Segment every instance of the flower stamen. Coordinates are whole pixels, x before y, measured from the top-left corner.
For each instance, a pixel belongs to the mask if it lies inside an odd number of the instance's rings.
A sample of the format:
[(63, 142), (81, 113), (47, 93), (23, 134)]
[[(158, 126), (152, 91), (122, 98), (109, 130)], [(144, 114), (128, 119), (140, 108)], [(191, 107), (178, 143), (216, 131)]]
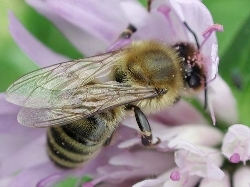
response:
[(203, 35), (204, 39), (201, 44), (200, 46), (200, 50), (202, 48), (204, 44), (214, 31), (216, 31), (223, 32), (224, 30), (223, 31), (223, 26), (219, 24), (214, 24), (210, 26), (203, 32), (202, 37)]
[(233, 163), (239, 163), (240, 161), (240, 155), (238, 153), (234, 153), (230, 158), (230, 162)]
[(180, 172), (178, 171), (173, 171), (170, 176), (170, 178), (174, 181), (179, 181), (180, 179)]

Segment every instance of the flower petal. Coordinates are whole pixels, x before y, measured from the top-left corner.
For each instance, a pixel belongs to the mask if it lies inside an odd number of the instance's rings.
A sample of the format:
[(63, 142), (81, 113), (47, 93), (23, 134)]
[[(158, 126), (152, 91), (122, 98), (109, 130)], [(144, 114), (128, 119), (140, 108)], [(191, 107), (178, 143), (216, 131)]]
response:
[[(213, 20), (211, 14), (204, 4), (201, 2), (197, 0), (170, 0), (169, 2), (176, 11), (180, 18), (185, 20), (181, 21), (185, 21), (192, 30), (194, 30), (198, 38), (199, 43), (203, 42), (203, 38), (202, 34), (209, 26), (213, 25)], [(207, 42), (207, 46), (203, 49), (203, 54), (205, 54), (205, 56), (209, 56), (211, 53), (211, 49), (209, 48), (216, 40), (215, 34), (212, 34), (214, 35), (210, 37), (209, 42)], [(190, 40), (194, 42), (195, 43), (193, 35), (190, 33), (188, 34), (190, 39)]]
[(220, 180), (214, 180), (206, 178), (202, 179), (200, 184), (199, 187), (228, 187), (232, 186), (230, 184), (230, 180), (229, 176), (227, 172), (224, 172), (225, 174), (224, 178)]
[(188, 172), (190, 176), (191, 175), (195, 175), (206, 178), (211, 179), (221, 180), (224, 176), (224, 175), (223, 171), (218, 167), (221, 166), (223, 162), (223, 158), (221, 154), (215, 149), (210, 147), (202, 146), (195, 146), (191, 144), (186, 141), (180, 141), (178, 148), (180, 148), (179, 150), (175, 152), (175, 161), (178, 166), (180, 169), (180, 173)]
[[(120, 6), (122, 9), (128, 21), (128, 23), (132, 24), (134, 26), (138, 29), (144, 26), (145, 26), (146, 22), (146, 18), (148, 17), (148, 12), (146, 10), (139, 2), (135, 1), (121, 1)], [(139, 15), (141, 16), (138, 16)]]
[(43, 44), (40, 42), (29, 33), (16, 18), (12, 12), (9, 12), (9, 26), (10, 32), (12, 36), (21, 49), (35, 62), (40, 66), (42, 67), (51, 65), (68, 60), (68, 58), (60, 54), (56, 53), (52, 51)]
[[(43, 163), (34, 167), (27, 168), (27, 169), (22, 171), (9, 183), (7, 187), (14, 187), (12, 186), (19, 187), (32, 187), (37, 186), (38, 182), (40, 181), (46, 176), (54, 175), (56, 173), (60, 173), (58, 169), (50, 163)], [(59, 177), (54, 180), (58, 180), (60, 177)], [(62, 174), (61, 176), (62, 179)], [(56, 181), (52, 181), (54, 182)]]
[[(174, 127), (168, 130), (170, 132), (166, 132), (165, 136), (169, 138), (168, 141), (169, 139), (168, 147), (173, 148), (179, 145), (180, 141), (181, 140), (185, 140), (192, 144), (199, 145), (213, 146), (217, 145), (222, 141), (223, 135), (220, 131), (213, 127), (206, 125), (197, 125), (199, 124), (194, 125), (190, 124), (191, 125), (185, 125), (177, 127)], [(196, 135), (203, 134), (203, 136), (201, 137)], [(160, 143), (159, 148), (161, 145)]]
[[(212, 104), (213, 109), (216, 117), (221, 120), (228, 123), (230, 125), (237, 122), (238, 121), (237, 104), (232, 92), (229, 87), (223, 79), (219, 76), (217, 76), (217, 78), (209, 84), (208, 91), (208, 99), (210, 104)], [(203, 94), (201, 94), (199, 98), (200, 101), (203, 102)]]
[(147, 39), (156, 39), (166, 43), (169, 45), (173, 44), (180, 41), (188, 41), (188, 38), (186, 33), (185, 30), (186, 29), (176, 13), (166, 1), (163, 3), (153, 7), (149, 15), (145, 21), (147, 24), (136, 32), (134, 35), (134, 38)]
[(82, 1), (78, 0), (72, 1), (68, 1), (58, 0), (54, 1), (30, 0), (25, 0), (33, 7), (46, 17), (51, 20), (79, 51), (88, 56), (97, 55), (95, 54), (103, 53), (108, 46), (118, 38), (119, 34), (128, 26), (128, 22), (122, 11), (119, 7), (119, 1), (113, 0), (105, 2), (101, 1)]
[[(128, 166), (142, 168), (147, 167), (152, 169), (151, 170), (151, 171), (155, 170), (156, 171), (158, 170), (154, 168), (161, 168), (163, 164), (164, 160), (168, 160), (168, 162), (164, 163), (164, 167), (167, 168), (169, 168), (173, 166), (174, 164), (174, 159), (172, 154), (167, 154), (165, 153), (148, 150), (139, 150), (135, 152), (129, 152), (123, 153), (119, 155), (112, 157), (109, 161), (110, 164), (115, 165)], [(152, 160), (152, 158), (155, 160), (154, 163), (153, 162), (151, 166), (150, 160)], [(148, 163), (146, 167), (145, 165), (145, 163)]]
[(133, 187), (162, 187), (162, 184), (164, 180), (162, 179), (146, 179), (148, 180), (144, 180), (140, 182), (139, 182), (132, 186)]
[[(21, 125), (17, 122), (17, 113), (20, 108), (12, 104), (7, 102), (4, 98), (4, 94), (0, 94), (0, 119), (1, 117), (0, 124), (0, 146), (2, 151), (0, 153), (1, 164), (0, 169), (0, 175), (3, 176), (16, 172), (21, 168), (23, 168), (27, 164), (33, 165), (41, 162), (45, 160), (42, 158), (36, 159), (43, 155), (44, 156), (45, 149), (42, 149), (43, 145), (39, 139), (41, 137), (45, 134), (46, 129), (42, 129), (28, 128)], [(34, 154), (29, 156), (30, 152), (29, 149), (37, 150), (37, 147), (41, 147), (41, 150), (35, 151), (34, 150)], [(23, 159), (22, 163), (19, 159)], [(8, 144), (5, 143), (8, 142)]]
[(239, 168), (238, 168), (234, 174), (233, 177), (233, 186), (246, 187), (248, 187), (250, 183), (250, 177), (249, 179), (250, 173), (250, 167), (248, 166), (243, 166)]
[(164, 109), (151, 115), (150, 118), (154, 119), (157, 121), (167, 125), (172, 125), (191, 124), (207, 124), (207, 122), (203, 115), (189, 103), (183, 100), (180, 100), (179, 102), (170, 107), (166, 109)]
[(228, 131), (225, 136), (223, 140), (222, 149), (222, 153), (228, 158), (232, 159), (233, 162), (234, 160), (233, 155), (237, 155), (238, 154), (241, 161), (245, 162), (244, 163), (249, 159), (250, 153), (250, 141), (249, 143), (250, 137), (250, 128), (244, 125), (238, 124), (237, 124), (229, 127)]

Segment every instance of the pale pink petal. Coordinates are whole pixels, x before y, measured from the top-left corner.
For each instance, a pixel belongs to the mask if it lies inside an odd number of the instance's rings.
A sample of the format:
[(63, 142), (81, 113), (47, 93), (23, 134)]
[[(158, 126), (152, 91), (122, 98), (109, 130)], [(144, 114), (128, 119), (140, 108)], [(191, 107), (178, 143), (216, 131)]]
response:
[[(92, 34), (96, 37), (105, 42), (111, 42), (115, 40), (123, 28), (124, 29), (128, 25), (128, 21), (126, 21), (123, 13), (121, 9), (119, 9), (119, 2), (115, 0), (112, 0), (108, 2), (96, 1), (86, 1), (76, 0), (72, 1), (56, 0), (48, 0), (49, 7), (51, 8), (51, 11), (55, 13), (69, 22), (74, 24)], [(109, 8), (111, 7), (117, 7), (115, 8)]]
[(1, 177), (0, 180), (0, 186), (7, 187), (9, 183), (13, 180), (14, 176), (10, 176), (6, 177)]
[[(208, 83), (216, 78), (218, 73), (219, 58), (218, 55), (218, 46), (217, 41), (213, 41), (211, 49), (211, 53), (210, 56), (204, 56), (204, 60), (206, 67), (207, 79)], [(216, 31), (223, 32), (223, 26), (218, 24), (213, 24), (205, 30), (203, 34), (204, 38), (203, 42), (200, 45), (201, 51), (203, 51), (203, 48), (207, 46), (207, 40), (209, 40), (212, 34)], [(210, 43), (209, 44), (210, 46)]]
[[(160, 3), (159, 3), (155, 1), (152, 4), (152, 8), (149, 14), (143, 10), (138, 11), (138, 10), (134, 13), (130, 10), (134, 10), (135, 9), (131, 9), (127, 11), (125, 11), (128, 16), (129, 13), (129, 20), (131, 20), (135, 23), (138, 28), (137, 32), (132, 36), (132, 38), (137, 39), (155, 39), (166, 43), (167, 44), (173, 44), (179, 41), (187, 41), (187, 37), (186, 30), (183, 26), (182, 22), (179, 18), (175, 11), (170, 7), (169, 3), (165, 1)], [(140, 19), (135, 19), (132, 15), (135, 14), (141, 14)]]
[(63, 174), (54, 166), (50, 163), (43, 163), (34, 167), (26, 168), (28, 169), (23, 170), (19, 173), (15, 177), (6, 187), (35, 187), (35, 186), (39, 187), (42, 185), (38, 186), (37, 186), (40, 181), (47, 177), (52, 175), (53, 177), (55, 174), (59, 174), (57, 175), (58, 177), (57, 178), (53, 178), (53, 180), (46, 182), (50, 185), (59, 180), (63, 178)]
[[(184, 41), (188, 42), (188, 37), (186, 28), (184, 26), (182, 21), (177, 14), (179, 14), (168, 4), (170, 3), (163, 3), (165, 4), (161, 4), (157, 9), (158, 13), (163, 14), (161, 15), (165, 18), (164, 23), (165, 27), (167, 28), (167, 32), (165, 32), (165, 40), (163, 40), (169, 43), (169, 44), (173, 44), (177, 42)], [(169, 37), (170, 36), (172, 37)]]
[(224, 172), (225, 174), (224, 178), (220, 179), (222, 180), (214, 180), (205, 178), (201, 180), (201, 182), (199, 186), (200, 187), (228, 187), (232, 186), (230, 184), (230, 180), (229, 176), (227, 172)]
[(110, 45), (106, 50), (106, 52), (109, 52), (117, 50), (127, 46), (131, 44), (132, 42), (132, 41), (129, 37), (128, 39), (118, 38), (115, 42)]
[[(0, 167), (0, 175), (5, 176), (13, 174), (26, 168), (32, 167), (45, 162), (49, 162), (49, 159), (46, 152), (45, 145), (45, 134), (41, 137), (37, 137), (34, 142), (34, 139), (30, 139), (26, 144), (21, 144), (16, 142), (16, 144), (15, 145), (13, 141), (8, 142), (8, 146), (11, 146), (16, 147), (16, 150), (12, 152), (12, 154), (7, 155), (3, 158), (1, 160), (2, 163)], [(21, 140), (22, 142), (25, 141), (20, 138), (18, 139), (17, 137), (13, 138), (13, 134), (12, 137), (15, 141)], [(6, 143), (11, 137), (8, 137), (4, 136)]]
[[(93, 184), (97, 184), (103, 181), (114, 183), (121, 183), (132, 178), (136, 179), (137, 177), (137, 182), (142, 178), (149, 176), (158, 175), (174, 166), (174, 159), (173, 154), (168, 154), (146, 149), (141, 149), (132, 151), (124, 150), (119, 154), (112, 157), (109, 162), (109, 165), (103, 166), (98, 167), (98, 173), (99, 173), (91, 183)], [(154, 162), (151, 161), (154, 160)]]
[(119, 146), (117, 147), (122, 149), (131, 147), (135, 145), (141, 144), (141, 142), (139, 138), (132, 138), (134, 139), (130, 139), (123, 142), (118, 145)]
[[(197, 0), (170, 0), (170, 3), (176, 11), (180, 18), (185, 20), (181, 21), (185, 21), (189, 26), (196, 34), (198, 38), (199, 43), (201, 44), (201, 41), (202, 43), (204, 37), (202, 35), (205, 30), (212, 25), (213, 25), (213, 20), (211, 14), (204, 4), (201, 2)], [(217, 41), (214, 32), (207, 42), (206, 46), (202, 49), (202, 52), (204, 56), (210, 56), (212, 44)], [(190, 33), (188, 34), (190, 39), (190, 40), (194, 42), (195, 43), (193, 35)]]
[(250, 181), (250, 167), (248, 166), (241, 166), (241, 167), (237, 169), (233, 176), (233, 186), (238, 187), (249, 187)]
[(221, 166), (223, 162), (223, 158), (219, 151), (213, 148), (204, 146), (195, 146), (185, 141), (180, 141), (179, 147), (182, 148), (175, 152), (175, 161), (177, 165), (180, 169), (180, 173), (184, 173), (188, 171), (189, 175), (195, 175), (206, 178), (220, 180), (224, 177), (223, 171), (218, 167)]
[[(168, 130), (172, 132), (166, 132), (166, 136), (173, 132), (172, 137), (169, 141), (168, 146), (171, 148), (173, 148), (179, 145), (179, 141), (181, 140), (185, 140), (193, 144), (198, 145), (214, 146), (219, 144), (222, 140), (223, 136), (222, 132), (215, 128), (211, 126), (205, 125), (200, 124), (202, 125), (195, 124), (197, 125), (193, 125), (189, 124), (191, 125), (185, 125), (178, 127), (174, 127)], [(201, 136), (197, 136), (198, 134), (203, 135)]]
[(180, 168), (175, 167), (167, 171), (161, 175), (160, 174), (159, 179), (165, 179), (164, 183), (163, 183), (162, 187), (193, 187), (197, 184), (201, 177), (194, 175), (191, 176), (187, 174), (189, 173), (181, 173), (180, 180), (176, 181), (173, 181), (170, 177), (172, 171), (176, 171)]
[[(232, 92), (229, 87), (223, 79), (219, 76), (217, 76), (217, 78), (209, 84), (208, 89), (208, 99), (210, 104), (214, 111), (215, 115), (215, 117), (225, 122), (230, 125), (236, 123), (238, 120), (237, 104)], [(204, 101), (203, 98), (203, 93), (201, 93), (199, 99), (202, 103)]]
[[(77, 49), (85, 55), (88, 56), (97, 55), (95, 54), (103, 53), (107, 47), (112, 43), (108, 44), (106, 39), (104, 39), (102, 34), (101, 36), (100, 28), (98, 33), (98, 29), (88, 30), (88, 29), (92, 29), (81, 19), (75, 26), (76, 21), (74, 18), (73, 23), (65, 19), (66, 15), (62, 12), (58, 12), (60, 8), (60, 4), (59, 7), (51, 7), (48, 1), (36, 0), (26, 0), (27, 3), (33, 7), (40, 13), (46, 17), (54, 23), (57, 27), (69, 40)], [(99, 3), (99, 1), (82, 1), (78, 3), (80, 3), (82, 7), (85, 4), (93, 4), (94, 7), (88, 6), (89, 10), (97, 11), (96, 8), (102, 9), (105, 4), (109, 5), (113, 3), (113, 1), (103, 3)], [(74, 8), (79, 9), (73, 1), (63, 1), (67, 4), (69, 3), (72, 5), (69, 7), (75, 10)], [(118, 20), (120, 19), (120, 16), (113, 16), (113, 19)], [(111, 30), (107, 27), (108, 31), (104, 29), (103, 33), (107, 33)], [(111, 14), (113, 11), (117, 12), (117, 9), (108, 10)], [(124, 24), (124, 28), (126, 27), (126, 23), (122, 22), (119, 23)], [(76, 17), (77, 15), (77, 11), (73, 11), (72, 14), (75, 12)], [(84, 19), (88, 20), (88, 14)], [(89, 28), (86, 30), (84, 30), (84, 26)], [(57, 13), (55, 12), (55, 8), (57, 9)], [(98, 18), (98, 14), (96, 14), (97, 20)], [(120, 27), (120, 32), (123, 30)], [(114, 30), (118, 33), (117, 29)], [(98, 4), (98, 6), (94, 5), (94, 4)], [(116, 25), (117, 22), (113, 23)], [(106, 7), (106, 11), (107, 9), (109, 7)], [(94, 14), (89, 14), (90, 16)], [(94, 24), (98, 22), (93, 22)], [(96, 26), (98, 27), (98, 23)], [(100, 34), (97, 36), (96, 34)], [(110, 32), (114, 33), (113, 31)], [(107, 11), (104, 12), (107, 13)]]
[(238, 124), (230, 126), (225, 136), (223, 140), (222, 148), (222, 152), (228, 159), (232, 159), (233, 163), (235, 159), (231, 156), (237, 155), (238, 154), (241, 161), (245, 162), (244, 163), (249, 159), (250, 155), (250, 131), (249, 127), (239, 124)]
[(133, 25), (138, 29), (139, 29), (146, 25), (147, 24), (146, 20), (149, 15), (149, 13), (147, 11), (139, 2), (135, 1), (121, 1), (120, 6), (121, 7), (123, 12), (129, 23)]
[(205, 176), (209, 179), (216, 180), (221, 180), (223, 179), (225, 175), (223, 171), (216, 165), (212, 163), (209, 163), (207, 166), (207, 176)]
[(155, 114), (150, 115), (150, 118), (154, 119), (157, 121), (167, 125), (172, 125), (191, 124), (206, 124), (208, 123), (202, 114), (196, 109), (188, 102), (183, 100), (181, 100), (169, 108), (167, 108), (155, 113)]
[(9, 12), (9, 26), (10, 32), (12, 36), (21, 49), (35, 62), (40, 66), (42, 67), (51, 65), (68, 60), (68, 58), (62, 55), (52, 51), (43, 44), (40, 42), (25, 29), (22, 25), (16, 18), (12, 12)]
[[(209, 71), (210, 71), (211, 77), (211, 79), (216, 78), (218, 73), (219, 60), (218, 53), (218, 45), (217, 43), (213, 43), (212, 48), (211, 55), (211, 59), (212, 63), (211, 68)], [(215, 75), (214, 77), (211, 76)]]
[(21, 107), (14, 105), (10, 103), (5, 100), (5, 95), (4, 93), (0, 93), (0, 119), (1, 117), (0, 124), (0, 132), (1, 134), (8, 133), (13, 130), (15, 130), (16, 124), (18, 124), (16, 117), (16, 116), (18, 112), (21, 108)]
[(164, 182), (164, 179), (148, 179), (144, 180), (140, 182), (139, 182), (132, 186), (133, 187), (162, 187), (162, 183)]
[[(40, 147), (40, 142), (34, 141), (45, 134), (45, 129), (41, 129), (29, 128), (23, 126), (18, 123), (16, 118), (18, 112), (20, 108), (12, 104), (7, 102), (4, 98), (4, 94), (0, 93), (0, 119), (1, 117), (0, 124), (0, 148), (1, 146), (0, 158), (2, 162), (0, 166), (0, 175), (3, 176), (17, 171), (29, 161), (25, 159), (25, 155), (29, 154), (29, 151), (25, 151), (33, 144), (33, 148)], [(40, 163), (39, 159), (36, 160), (31, 157), (31, 164)], [(21, 163), (19, 159), (13, 159), (18, 157), (19, 153), (21, 158), (25, 160)], [(37, 153), (41, 153), (39, 150)], [(43, 158), (40, 159), (43, 161)], [(5, 143), (8, 142), (8, 144)]]
[[(173, 167), (174, 163), (174, 158), (172, 154), (168, 154), (151, 150), (141, 150), (134, 152), (129, 152), (123, 153), (119, 155), (112, 157), (109, 161), (110, 164), (114, 165), (129, 166), (139, 168), (151, 168), (151, 171), (155, 170), (156, 171), (162, 167), (167, 168)], [(154, 159), (154, 161), (152, 164), (151, 160)], [(168, 160), (168, 162), (163, 162), (166, 160)], [(147, 166), (144, 164), (147, 163)]]
[(199, 177), (195, 176), (188, 176), (186, 173), (181, 176), (183, 177), (179, 179), (181, 180), (175, 181), (174, 181), (170, 178), (171, 172), (177, 170), (178, 168), (174, 167), (176, 168), (171, 168), (171, 169), (166, 171), (160, 175), (155, 179), (150, 179), (144, 180), (140, 182), (135, 184), (133, 187), (184, 187), (182, 186), (189, 187), (193, 187), (199, 181)]

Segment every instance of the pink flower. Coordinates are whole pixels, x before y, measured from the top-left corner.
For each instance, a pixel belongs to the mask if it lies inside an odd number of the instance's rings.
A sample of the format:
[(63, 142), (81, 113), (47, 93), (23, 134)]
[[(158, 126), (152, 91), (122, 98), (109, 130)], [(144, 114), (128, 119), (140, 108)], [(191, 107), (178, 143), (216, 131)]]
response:
[[(224, 137), (222, 147), (222, 152), (228, 160), (232, 163), (229, 167), (234, 168), (231, 172), (233, 177), (232, 179), (233, 183), (233, 186), (248, 186), (250, 182), (249, 176), (250, 172), (250, 167), (246, 165), (246, 160), (247, 162), (250, 158), (250, 152), (249, 150), (250, 146), (249, 142), (250, 138), (250, 128), (244, 125), (240, 124), (235, 124), (230, 127)], [(241, 160), (245, 166), (237, 167), (234, 165), (240, 162)]]
[[(222, 180), (223, 172), (219, 168), (222, 164), (222, 157), (219, 151), (212, 147), (221, 143), (223, 135), (219, 130), (209, 125), (203, 116), (187, 102), (181, 101), (169, 109), (164, 109), (147, 117), (152, 126), (152, 130), (155, 140), (159, 137), (162, 143), (149, 150), (141, 146), (138, 130), (134, 117), (129, 117), (123, 121), (118, 129), (111, 146), (103, 148), (99, 155), (92, 159), (82, 168), (70, 170), (65, 170), (55, 167), (47, 156), (45, 149), (46, 140), (45, 129), (32, 129), (19, 125), (16, 120), (17, 113), (21, 108), (6, 102), (2, 93), (0, 99), (0, 136), (3, 140), (1, 145), (2, 151), (0, 155), (1, 164), (0, 169), (0, 186), (32, 187), (36, 186), (43, 187), (53, 184), (69, 176), (81, 177), (85, 175), (90, 175), (94, 179), (82, 186), (118, 186), (122, 185), (138, 187), (147, 186), (196, 186), (201, 179), (202, 184), (220, 179), (222, 184), (227, 175)], [(108, 1), (54, 0), (27, 0), (27, 2), (39, 12), (51, 20), (78, 50), (87, 56), (98, 54), (121, 47), (134, 40), (151, 39), (156, 39), (170, 45), (180, 41), (195, 43), (194, 37), (183, 23), (185, 21), (190, 28), (194, 31), (200, 44), (200, 51), (207, 69), (207, 76), (212, 93), (209, 101), (210, 109), (212, 105), (221, 107), (221, 101), (217, 96), (217, 89), (213, 89), (211, 81), (216, 77), (219, 59), (217, 53), (217, 43), (214, 31), (223, 29), (219, 26), (214, 24), (211, 15), (205, 6), (198, 0), (154, 0), (150, 14), (136, 1), (122, 1), (112, 0)], [(66, 56), (56, 53), (48, 48), (32, 36), (10, 11), (9, 15), (10, 25), (10, 32), (17, 43), (31, 59), (42, 67), (68, 60)], [(119, 35), (130, 22), (138, 29), (130, 40), (122, 41), (116, 40)], [(225, 92), (228, 96), (228, 104), (232, 110), (229, 117), (237, 120), (235, 101), (229, 89)], [(227, 88), (223, 80), (217, 78), (217, 86), (223, 85)], [(215, 110), (215, 115), (221, 116), (221, 110)]]
[(223, 139), (222, 152), (232, 163), (237, 163), (241, 161), (245, 164), (246, 164), (246, 161), (250, 159), (250, 128), (244, 125), (238, 124), (237, 124), (230, 127), (229, 127), (228, 131)]

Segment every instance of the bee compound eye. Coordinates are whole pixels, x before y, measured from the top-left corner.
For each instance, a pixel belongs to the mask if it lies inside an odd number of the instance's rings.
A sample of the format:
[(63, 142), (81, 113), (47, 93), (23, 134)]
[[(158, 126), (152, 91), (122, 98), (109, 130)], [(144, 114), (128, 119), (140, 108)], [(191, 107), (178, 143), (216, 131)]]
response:
[(192, 75), (188, 77), (187, 82), (190, 88), (194, 88), (194, 89), (199, 87), (201, 84), (201, 80), (199, 76), (195, 74), (190, 74)]

